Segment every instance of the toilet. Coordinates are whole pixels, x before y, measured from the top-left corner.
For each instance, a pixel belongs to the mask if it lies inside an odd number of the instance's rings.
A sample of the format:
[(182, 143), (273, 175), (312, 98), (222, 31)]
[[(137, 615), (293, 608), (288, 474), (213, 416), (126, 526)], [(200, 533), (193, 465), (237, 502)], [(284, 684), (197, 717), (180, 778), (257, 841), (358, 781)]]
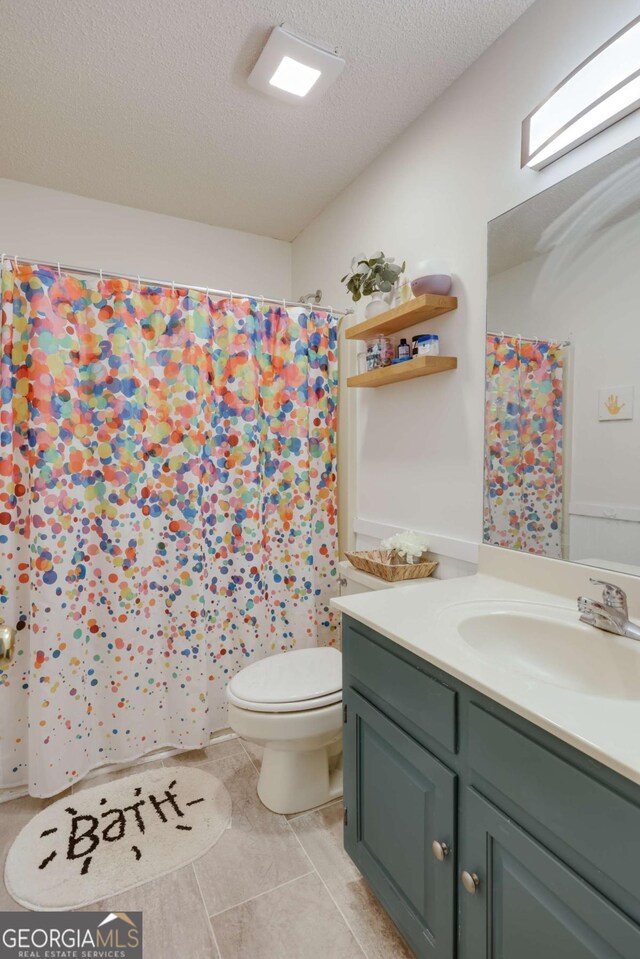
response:
[(257, 793), (265, 806), (277, 813), (295, 813), (317, 806), (342, 795), (341, 740), (342, 714), (342, 655), (334, 647), (319, 647), (276, 654), (247, 666), (236, 675), (227, 687), (229, 727), (240, 737), (264, 747)]
[[(227, 686), (228, 722), (231, 729), (240, 737), (264, 748), (258, 786), (258, 795), (264, 805), (275, 813), (292, 814), (316, 807), (342, 795), (342, 655), (335, 647), (315, 647), (276, 654), (251, 664), (240, 670)], [(390, 584), (356, 570), (346, 561), (339, 564), (341, 596), (407, 584)]]

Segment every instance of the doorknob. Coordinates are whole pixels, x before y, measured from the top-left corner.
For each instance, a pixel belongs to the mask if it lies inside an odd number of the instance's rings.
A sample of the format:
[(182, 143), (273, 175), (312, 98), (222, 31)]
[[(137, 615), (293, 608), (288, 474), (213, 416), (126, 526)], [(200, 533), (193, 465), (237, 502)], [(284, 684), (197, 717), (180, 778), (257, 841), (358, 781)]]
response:
[(0, 621), (0, 660), (10, 661), (13, 657), (15, 646), (15, 630), (8, 625)]
[(471, 895), (475, 894), (480, 883), (479, 877), (475, 873), (471, 873), (465, 870), (461, 873), (461, 878), (464, 889)]
[(447, 843), (434, 840), (431, 847), (433, 855), (439, 862), (443, 862), (445, 858), (446, 858), (450, 851), (449, 847)]

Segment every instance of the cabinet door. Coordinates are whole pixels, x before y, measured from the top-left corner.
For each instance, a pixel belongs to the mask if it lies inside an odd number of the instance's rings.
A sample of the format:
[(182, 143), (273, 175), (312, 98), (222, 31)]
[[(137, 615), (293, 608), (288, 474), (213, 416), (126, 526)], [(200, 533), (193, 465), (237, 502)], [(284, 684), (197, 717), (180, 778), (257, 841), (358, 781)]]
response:
[[(466, 788), (461, 796), (459, 873), (460, 935), (460, 959), (637, 959), (640, 955), (640, 928), (564, 864), (471, 788)], [(462, 882), (462, 870), (475, 875), (480, 883), (471, 895)]]
[[(454, 949), (455, 833), (456, 776), (431, 754), (354, 691), (347, 688), (344, 695), (345, 710), (344, 747), (345, 848), (361, 871), (418, 956), (441, 959), (451, 959)], [(447, 845), (449, 852), (440, 862), (431, 851), (434, 840)]]

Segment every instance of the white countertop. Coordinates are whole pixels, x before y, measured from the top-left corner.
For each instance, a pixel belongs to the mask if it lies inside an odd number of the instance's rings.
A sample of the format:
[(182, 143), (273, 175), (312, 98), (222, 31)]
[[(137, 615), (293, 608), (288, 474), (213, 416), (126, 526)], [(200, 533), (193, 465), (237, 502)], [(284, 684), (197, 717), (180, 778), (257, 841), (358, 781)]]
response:
[[(404, 648), (633, 781), (640, 783), (640, 691), (638, 700), (600, 697), (537, 681), (478, 652), (461, 638), (456, 629), (444, 627), (441, 615), (447, 607), (468, 601), (512, 600), (546, 604), (574, 611), (577, 619), (576, 599), (482, 573), (473, 576), (412, 585), (397, 589), (356, 594), (332, 601), (332, 606), (373, 629)], [(620, 640), (607, 632), (596, 630), (603, 644)]]

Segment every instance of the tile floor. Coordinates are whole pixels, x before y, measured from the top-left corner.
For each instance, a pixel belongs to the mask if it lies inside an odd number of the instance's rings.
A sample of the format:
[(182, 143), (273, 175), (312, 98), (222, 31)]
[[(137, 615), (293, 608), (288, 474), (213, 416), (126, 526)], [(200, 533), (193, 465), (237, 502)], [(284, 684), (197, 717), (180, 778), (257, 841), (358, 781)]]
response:
[[(128, 892), (117, 900), (106, 900), (86, 908), (90, 910), (141, 910), (144, 915), (145, 959), (364, 959), (410, 959), (413, 955), (342, 848), (342, 805), (339, 800), (307, 813), (286, 817), (270, 813), (257, 798), (256, 788), (260, 757), (259, 749), (236, 739), (164, 760), (164, 765), (187, 763), (201, 765), (224, 782), (233, 799), (232, 826), (211, 850), (192, 864)], [(0, 805), (0, 855), (2, 864), (12, 839), (25, 823), (49, 801), (26, 798)], [(74, 787), (76, 791), (131, 772), (124, 770), (88, 780)], [(20, 909), (0, 884), (0, 910)]]

